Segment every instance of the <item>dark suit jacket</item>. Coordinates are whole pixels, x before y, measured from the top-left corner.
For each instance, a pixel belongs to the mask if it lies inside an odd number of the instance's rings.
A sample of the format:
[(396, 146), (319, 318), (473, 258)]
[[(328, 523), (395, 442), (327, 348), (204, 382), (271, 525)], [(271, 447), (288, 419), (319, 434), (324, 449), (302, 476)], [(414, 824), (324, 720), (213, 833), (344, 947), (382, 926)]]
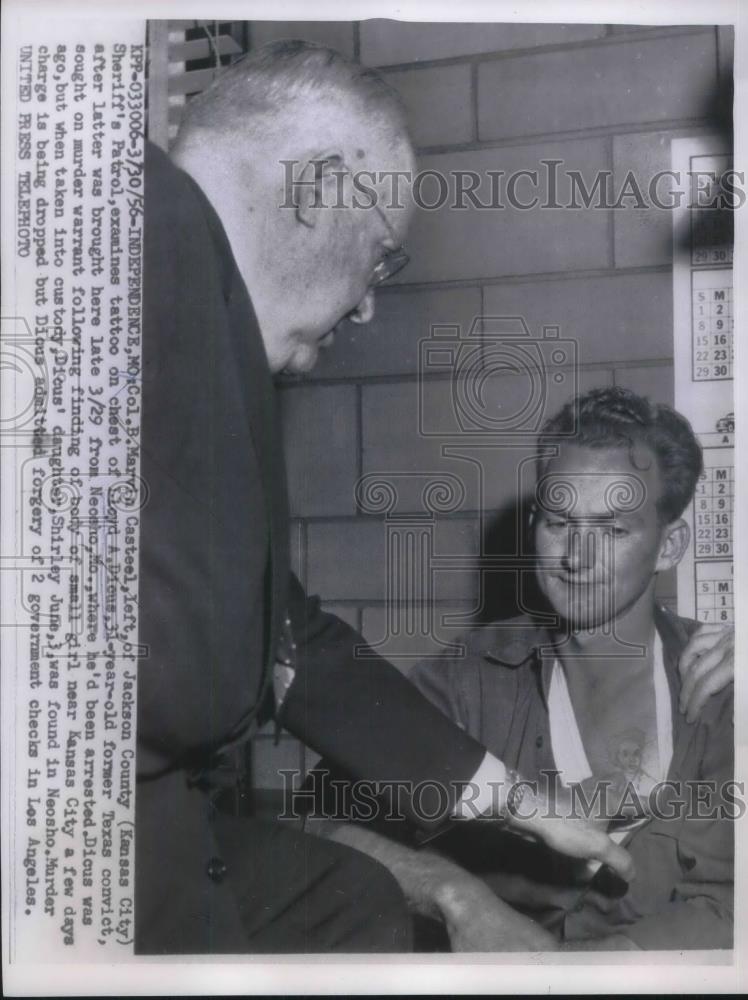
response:
[[(247, 947), (236, 904), (245, 883), (261, 870), (269, 834), (246, 820), (240, 828), (213, 818), (210, 792), (212, 768), (226, 745), (249, 737), (252, 722), (272, 715), (271, 667), (283, 617), (289, 611), (299, 649), (297, 676), (284, 701), (282, 724), (353, 775), (373, 779), (468, 781), (480, 763), (484, 749), (436, 710), (384, 660), (353, 661), (352, 647), (362, 638), (307, 599), (296, 580), (289, 586), (286, 481), (274, 387), (252, 306), (218, 217), (196, 184), (155, 147), (147, 147), (144, 287), (142, 471), (149, 493), (142, 513), (139, 586), (140, 642), (148, 648), (139, 665), (136, 899), (136, 948), (141, 951), (179, 952), (242, 951)], [(225, 879), (210, 878), (218, 857), (227, 870)]]

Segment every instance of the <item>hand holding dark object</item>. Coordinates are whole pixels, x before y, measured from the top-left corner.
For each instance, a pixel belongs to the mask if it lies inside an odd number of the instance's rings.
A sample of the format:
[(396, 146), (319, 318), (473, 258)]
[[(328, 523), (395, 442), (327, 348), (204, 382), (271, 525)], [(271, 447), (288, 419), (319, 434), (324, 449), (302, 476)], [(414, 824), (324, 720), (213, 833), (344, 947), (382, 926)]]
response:
[(346, 845), (366, 854), (386, 867), (399, 884), (413, 913), (443, 922), (449, 936), (452, 951), (498, 952), (503, 951), (547, 951), (559, 948), (556, 940), (548, 931), (501, 900), (483, 880), (465, 870), (450, 859), (432, 850), (416, 850), (398, 843), (359, 824), (308, 820), (305, 827), (306, 832)]
[(593, 905), (596, 910), (605, 913), (612, 909), (616, 901), (603, 894), (603, 887), (596, 885), (595, 879), (588, 887), (572, 884), (563, 884), (537, 880), (526, 875), (510, 872), (486, 872), (480, 876), (496, 895), (506, 902), (520, 907), (524, 910), (540, 911), (557, 909), (567, 911), (572, 909), (579, 901), (583, 892), (585, 901)]
[(679, 704), (680, 710), (687, 718), (688, 723), (695, 721), (710, 697), (734, 681), (734, 627), (703, 623), (692, 635), (679, 660), (679, 670), (682, 682)]
[(550, 848), (573, 858), (600, 861), (626, 882), (632, 881), (635, 875), (633, 862), (628, 852), (613, 841), (606, 832), (607, 822), (602, 816), (599, 820), (583, 818), (566, 791), (558, 790), (552, 804), (527, 781), (524, 785), (525, 790), (520, 800), (510, 792), (507, 801), (507, 828), (521, 835), (528, 835), (542, 841)]

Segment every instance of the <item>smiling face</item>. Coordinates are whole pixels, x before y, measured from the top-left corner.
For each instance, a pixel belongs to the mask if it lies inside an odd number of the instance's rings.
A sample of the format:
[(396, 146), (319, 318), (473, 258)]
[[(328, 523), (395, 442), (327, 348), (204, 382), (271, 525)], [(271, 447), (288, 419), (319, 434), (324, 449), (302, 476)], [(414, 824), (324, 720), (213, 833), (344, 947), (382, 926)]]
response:
[(646, 446), (636, 449), (636, 467), (632, 464), (628, 447), (592, 447), (569, 444), (561, 447), (559, 455), (551, 460), (537, 487), (537, 507), (533, 515), (537, 563), (536, 574), (541, 589), (555, 611), (574, 629), (595, 628), (621, 617), (643, 601), (652, 601), (656, 573), (677, 563), (682, 553), (684, 522), (664, 526), (658, 517), (657, 502), (664, 484), (654, 455)]

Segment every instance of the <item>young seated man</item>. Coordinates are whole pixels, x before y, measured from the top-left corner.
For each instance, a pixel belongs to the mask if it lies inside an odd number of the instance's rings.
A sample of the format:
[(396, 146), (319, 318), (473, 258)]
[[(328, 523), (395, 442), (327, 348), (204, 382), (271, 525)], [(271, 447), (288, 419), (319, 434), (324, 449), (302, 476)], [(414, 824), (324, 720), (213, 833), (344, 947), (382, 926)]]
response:
[[(699, 949), (732, 947), (733, 861), (732, 819), (738, 812), (733, 789), (733, 709), (731, 684), (707, 700), (694, 722), (678, 711), (683, 686), (677, 663), (698, 625), (659, 606), (654, 596), (657, 575), (678, 565), (689, 543), (689, 528), (683, 517), (702, 469), (701, 449), (686, 419), (623, 388), (595, 389), (571, 402), (546, 424), (539, 438), (537, 483), (532, 513), (537, 580), (549, 607), (545, 626), (526, 616), (474, 630), (463, 658), (440, 658), (417, 665), (409, 676), (416, 686), (508, 766), (507, 787), (521, 776), (546, 791), (537, 799), (531, 784), (516, 784), (506, 797), (512, 813), (526, 814), (554, 788), (563, 808), (589, 806), (630, 851), (638, 874), (629, 886), (584, 862), (576, 863), (487, 823), (462, 823), (435, 845), (464, 866), (466, 885), (477, 875), (517, 908), (518, 938), (512, 939), (513, 909), (498, 915), (487, 905), (492, 921), (505, 919), (507, 948), (529, 941), (539, 948), (594, 949)], [(455, 945), (462, 933), (480, 948), (480, 912), (442, 909)], [(350, 826), (333, 835), (388, 862), (387, 848), (366, 830)], [(391, 868), (413, 899), (425, 893), (423, 883), (413, 893), (406, 849), (392, 844)], [(549, 936), (534, 938), (527, 928), (541, 925)]]

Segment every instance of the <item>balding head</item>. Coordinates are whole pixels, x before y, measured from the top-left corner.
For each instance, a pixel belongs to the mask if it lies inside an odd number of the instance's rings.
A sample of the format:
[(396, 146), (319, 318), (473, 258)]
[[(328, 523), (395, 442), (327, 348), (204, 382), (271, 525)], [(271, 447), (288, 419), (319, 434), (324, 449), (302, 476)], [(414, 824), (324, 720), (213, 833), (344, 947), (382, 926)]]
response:
[[(304, 42), (290, 41), (265, 45), (225, 70), (205, 93), (189, 103), (172, 156), (198, 182), (221, 218), (256, 311), (272, 370), (308, 370), (316, 360), (319, 347), (331, 343), (329, 335), (344, 317), (365, 323), (373, 316), (373, 287), (384, 257), (403, 242), (412, 208), (408, 195), (391, 205), (392, 173), (412, 172), (415, 165), (400, 97), (377, 73), (351, 62), (332, 50)], [(377, 190), (376, 207), (355, 195), (357, 174)]]
[(398, 144), (407, 133), (405, 113), (399, 94), (375, 71), (348, 60), (336, 51), (301, 40), (283, 40), (265, 45), (253, 51), (223, 71), (211, 87), (188, 103), (183, 116), (177, 147), (198, 133), (221, 134), (255, 142), (273, 141), (282, 147), (291, 127), (295, 134), (307, 121), (319, 121), (327, 110), (365, 123), (371, 131)]

